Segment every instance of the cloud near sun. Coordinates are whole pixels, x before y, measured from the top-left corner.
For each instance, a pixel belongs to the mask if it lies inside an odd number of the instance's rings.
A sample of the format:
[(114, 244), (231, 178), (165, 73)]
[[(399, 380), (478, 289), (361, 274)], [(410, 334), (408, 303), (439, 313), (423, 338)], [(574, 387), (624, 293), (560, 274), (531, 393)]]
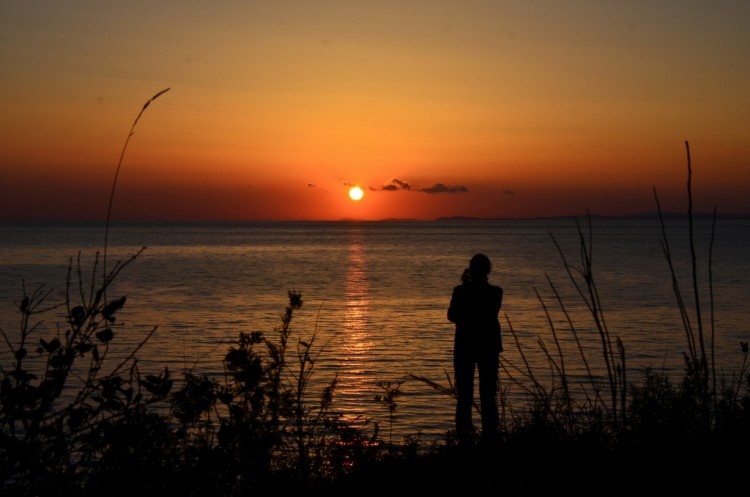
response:
[(390, 183), (377, 188), (371, 186), (369, 190), (376, 191), (397, 191), (402, 190), (429, 193), (459, 193), (468, 192), (468, 188), (464, 186), (451, 186), (440, 183), (436, 183), (429, 187), (415, 187), (404, 181), (397, 179), (393, 179)]

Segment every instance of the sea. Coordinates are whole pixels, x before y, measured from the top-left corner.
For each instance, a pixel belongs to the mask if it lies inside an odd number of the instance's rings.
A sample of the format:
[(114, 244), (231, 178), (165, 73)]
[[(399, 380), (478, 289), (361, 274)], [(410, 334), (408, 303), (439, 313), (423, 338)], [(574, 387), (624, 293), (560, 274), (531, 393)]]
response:
[[(21, 318), (18, 307), (25, 295), (42, 300), (32, 318), (33, 331), (26, 344), (48, 340), (64, 329), (65, 302), (76, 305), (101, 283), (102, 271), (118, 270), (106, 296), (111, 299), (126, 296), (125, 308), (118, 312), (108, 358), (113, 364), (128, 356), (152, 332), (151, 338), (135, 352), (142, 375), (167, 370), (177, 381), (188, 371), (224, 381), (224, 357), (242, 333), (259, 331), (269, 338), (276, 338), (291, 290), (302, 295), (303, 306), (293, 313), (287, 357), (291, 369), (299, 368), (298, 351), (307, 343), (313, 355), (313, 379), (305, 394), (310, 405), (316, 405), (324, 386), (336, 378), (333, 411), (367, 430), (378, 428), (393, 437), (416, 436), (439, 441), (453, 426), (454, 400), (444, 389), (452, 384), (452, 352), (454, 325), (445, 317), (451, 293), (473, 254), (484, 253), (493, 261), (489, 280), (505, 290), (501, 316), (504, 351), (501, 356), (500, 399), (506, 416), (526, 408), (530, 385), (535, 380), (551, 390), (560, 384), (560, 374), (588, 388), (607, 375), (601, 338), (606, 335), (619, 358), (619, 340), (629, 382), (638, 383), (648, 367), (679, 379), (689, 349), (685, 321), (702, 341), (720, 376), (730, 382), (744, 363), (740, 343), (750, 341), (750, 220), (738, 218), (699, 219), (646, 217), (637, 219), (584, 217), (556, 219), (510, 220), (445, 219), (432, 221), (188, 222), (56, 222), (0, 222), (0, 326), (5, 337), (0, 345), (1, 366), (7, 369), (13, 360), (8, 348), (19, 345)], [(389, 390), (397, 389), (394, 406), (377, 399)]]

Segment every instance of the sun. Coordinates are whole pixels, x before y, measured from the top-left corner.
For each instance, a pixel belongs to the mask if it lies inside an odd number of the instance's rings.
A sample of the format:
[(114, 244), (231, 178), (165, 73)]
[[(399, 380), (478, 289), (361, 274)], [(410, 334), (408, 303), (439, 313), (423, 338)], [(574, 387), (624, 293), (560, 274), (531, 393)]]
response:
[(363, 190), (359, 187), (355, 186), (349, 189), (349, 196), (352, 200), (357, 201), (361, 200), (362, 199), (364, 194)]

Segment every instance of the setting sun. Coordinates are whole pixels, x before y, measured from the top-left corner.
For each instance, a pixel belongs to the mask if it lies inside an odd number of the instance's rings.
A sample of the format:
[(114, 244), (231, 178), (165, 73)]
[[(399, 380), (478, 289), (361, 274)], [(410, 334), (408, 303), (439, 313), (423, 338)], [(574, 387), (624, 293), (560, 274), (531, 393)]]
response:
[(356, 201), (361, 200), (364, 194), (363, 190), (360, 187), (357, 186), (353, 187), (349, 190), (349, 196), (352, 200)]

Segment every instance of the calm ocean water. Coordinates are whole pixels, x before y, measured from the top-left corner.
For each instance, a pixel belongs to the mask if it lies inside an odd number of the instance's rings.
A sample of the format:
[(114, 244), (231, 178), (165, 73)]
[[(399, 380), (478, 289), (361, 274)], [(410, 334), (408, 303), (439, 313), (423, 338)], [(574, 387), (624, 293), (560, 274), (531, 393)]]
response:
[[(294, 339), (309, 340), (315, 333), (315, 347), (320, 353), (314, 377), (322, 383), (339, 374), (336, 408), (351, 418), (361, 417), (388, 427), (388, 410), (374, 401), (379, 381), (407, 380), (401, 387), (394, 433), (442, 436), (453, 422), (453, 400), (407, 375), (412, 374), (446, 385), (451, 369), (453, 326), (445, 317), (450, 295), (471, 255), (481, 251), (494, 261), (490, 279), (505, 289), (502, 319), (504, 342), (502, 386), (509, 389), (509, 401), (522, 408), (522, 390), (510, 377), (522, 379), (514, 367), (522, 367), (521, 350), (541, 378), (550, 368), (539, 341), (553, 348), (552, 328), (541, 302), (545, 303), (565, 352), (567, 373), (574, 377), (584, 372), (552, 288), (556, 289), (573, 318), (590, 364), (603, 372), (598, 333), (568, 277), (556, 241), (570, 264), (580, 265), (579, 238), (575, 220), (510, 221), (209, 223), (115, 223), (109, 233), (108, 267), (145, 247), (145, 251), (117, 277), (110, 295), (128, 297), (115, 338), (115, 352), (124, 353), (156, 325), (157, 333), (138, 355), (142, 370), (156, 372), (166, 366), (175, 374), (188, 369), (213, 375), (222, 374), (222, 357), (241, 331), (273, 332), (286, 305), (288, 290), (300, 291), (305, 303), (293, 320)], [(646, 366), (680, 372), (686, 340), (661, 244), (661, 228), (658, 220), (593, 220), (591, 235), (594, 273), (610, 334), (623, 339), (631, 380)], [(64, 301), (69, 263), (76, 267), (79, 256), (84, 280), (89, 282), (96, 253), (104, 247), (104, 223), (0, 223), (0, 326), (12, 340), (18, 327), (17, 303), (21, 300), (23, 285), (28, 292), (41, 285), (50, 290), (49, 303)], [(719, 219), (711, 253), (717, 364), (731, 372), (741, 361), (739, 342), (750, 340), (750, 256), (750, 221)], [(674, 220), (667, 222), (667, 237), (686, 302), (693, 303), (687, 222)], [(710, 326), (708, 272), (711, 221), (695, 222), (698, 272), (706, 326)], [(55, 315), (49, 315), (39, 327), (39, 337), (48, 337), (55, 331)], [(0, 358), (7, 363), (7, 351), (3, 349)], [(589, 222), (581, 219), (586, 236)], [(512, 325), (518, 344), (508, 331)]]

